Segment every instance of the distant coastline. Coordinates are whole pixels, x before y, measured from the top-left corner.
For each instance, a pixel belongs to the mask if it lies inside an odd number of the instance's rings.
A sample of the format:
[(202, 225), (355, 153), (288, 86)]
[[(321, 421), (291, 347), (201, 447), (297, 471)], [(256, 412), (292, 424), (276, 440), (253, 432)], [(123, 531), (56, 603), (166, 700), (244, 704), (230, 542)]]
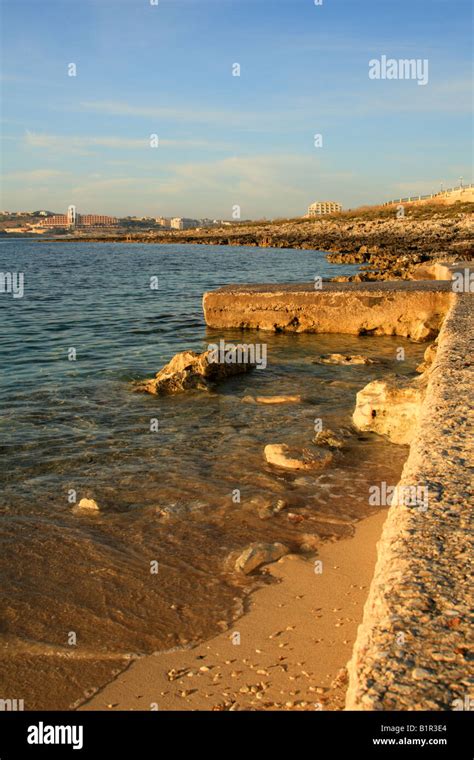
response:
[(327, 252), (330, 263), (358, 264), (362, 267), (356, 281), (408, 278), (414, 274), (414, 268), (426, 262), (447, 261), (472, 258), (474, 248), (473, 220), (474, 202), (464, 202), (450, 205), (431, 203), (407, 206), (403, 213), (391, 206), (369, 207), (310, 219), (302, 218), (254, 222), (243, 222), (224, 227), (170, 231), (124, 232), (109, 234), (80, 234), (56, 237), (41, 237), (41, 241), (62, 242), (161, 244), (186, 244), (311, 250)]

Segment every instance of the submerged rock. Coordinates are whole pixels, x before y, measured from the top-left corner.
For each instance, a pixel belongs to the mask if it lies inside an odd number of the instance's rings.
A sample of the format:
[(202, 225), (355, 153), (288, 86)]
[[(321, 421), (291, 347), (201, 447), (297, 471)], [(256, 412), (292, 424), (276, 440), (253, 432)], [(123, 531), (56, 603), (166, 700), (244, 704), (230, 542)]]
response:
[(238, 360), (240, 356), (234, 355), (235, 361), (227, 363), (213, 361), (213, 354), (209, 350), (199, 354), (193, 351), (186, 351), (176, 354), (167, 365), (160, 370), (153, 379), (147, 380), (136, 384), (136, 390), (155, 394), (171, 394), (188, 390), (209, 390), (213, 384), (228, 377), (244, 373), (254, 368), (255, 364)]
[(333, 431), (329, 429), (324, 429), (317, 433), (314, 439), (314, 443), (319, 446), (328, 446), (331, 448), (342, 448), (344, 445), (344, 440)]
[(424, 396), (425, 386), (418, 377), (415, 381), (406, 378), (396, 377), (390, 377), (383, 380), (372, 381), (357, 393), (355, 409), (353, 415), (353, 423), (359, 430), (370, 431), (387, 436), (393, 443), (404, 444), (410, 444), (416, 430), (421, 407)]
[(278, 395), (276, 396), (256, 396), (258, 397), (247, 396), (243, 398), (243, 401), (246, 402), (266, 404), (273, 404), (296, 403), (300, 403), (302, 399), (300, 395)]
[(373, 359), (360, 355), (349, 355), (336, 353), (325, 355), (321, 355), (317, 361), (317, 363), (343, 365), (365, 365), (374, 363)]
[(250, 500), (250, 505), (257, 513), (260, 519), (266, 520), (280, 513), (284, 509), (288, 507), (287, 501), (279, 498), (275, 503), (274, 499), (266, 498), (262, 496), (256, 496)]
[(248, 574), (262, 565), (275, 561), (289, 553), (289, 549), (284, 544), (278, 543), (269, 544), (263, 543), (253, 543), (246, 548), (238, 557), (235, 562), (235, 569), (241, 573)]
[(264, 453), (266, 461), (270, 464), (290, 470), (307, 470), (320, 469), (326, 466), (331, 462), (333, 455), (329, 452), (316, 447), (300, 450), (285, 444), (269, 444), (265, 446)]

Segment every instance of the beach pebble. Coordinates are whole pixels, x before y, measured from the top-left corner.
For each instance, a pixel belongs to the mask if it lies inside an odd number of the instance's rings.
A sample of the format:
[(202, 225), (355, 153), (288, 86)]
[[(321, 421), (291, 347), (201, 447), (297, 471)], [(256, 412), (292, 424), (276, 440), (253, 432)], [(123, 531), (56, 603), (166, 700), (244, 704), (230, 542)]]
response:
[(289, 549), (284, 545), (280, 543), (267, 544), (261, 543), (253, 543), (242, 552), (235, 561), (235, 569), (241, 573), (248, 574), (262, 565), (267, 563), (274, 562), (289, 552)]
[(344, 685), (348, 683), (348, 672), (346, 668), (341, 668), (338, 672), (335, 678), (331, 684), (331, 688), (337, 688)]
[(429, 679), (431, 676), (430, 672), (422, 668), (418, 667), (413, 669), (411, 674), (413, 679), (416, 680), (420, 680)]
[(333, 455), (328, 451), (315, 447), (311, 449), (297, 449), (284, 444), (267, 444), (264, 449), (264, 454), (266, 461), (270, 464), (284, 469), (295, 470), (310, 470), (323, 468), (331, 462)]
[(257, 403), (268, 404), (300, 403), (301, 401), (301, 395), (280, 395), (278, 396), (257, 396), (255, 400)]
[(73, 506), (73, 511), (99, 512), (99, 506), (96, 501), (92, 499), (82, 498), (78, 504)]
[(321, 355), (316, 361), (316, 363), (344, 365), (361, 365), (374, 363), (373, 360), (361, 355), (348, 355), (336, 353), (325, 355)]

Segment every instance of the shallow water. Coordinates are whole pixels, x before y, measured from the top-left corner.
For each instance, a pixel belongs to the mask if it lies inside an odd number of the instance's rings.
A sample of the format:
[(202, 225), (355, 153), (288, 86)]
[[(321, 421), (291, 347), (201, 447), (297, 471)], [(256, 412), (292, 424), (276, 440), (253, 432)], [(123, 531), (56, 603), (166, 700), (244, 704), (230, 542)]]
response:
[[(25, 272), (25, 297), (19, 300), (0, 293), (2, 392), (1, 436), (2, 530), (0, 565), (2, 595), (3, 689), (32, 706), (65, 706), (105, 676), (76, 661), (180, 646), (207, 637), (229, 625), (241, 609), (243, 597), (261, 578), (236, 578), (225, 563), (226, 556), (253, 541), (282, 541), (298, 552), (307, 543), (350, 535), (357, 520), (370, 513), (367, 487), (376, 482), (396, 483), (407, 451), (372, 435), (357, 435), (349, 429), (355, 394), (365, 383), (387, 371), (412, 373), (424, 348), (398, 338), (279, 334), (207, 330), (202, 317), (201, 300), (204, 290), (233, 282), (298, 282), (352, 272), (355, 267), (330, 266), (318, 252), (246, 248), (105, 244), (68, 244), (10, 240), (0, 242), (0, 271)], [(201, 392), (161, 398), (133, 392), (131, 380), (150, 377), (177, 352), (186, 349), (203, 350), (221, 337), (234, 342), (266, 342), (268, 367), (224, 382), (214, 394)], [(318, 474), (284, 473), (267, 465), (262, 454), (266, 443), (290, 443), (304, 448), (312, 442), (316, 417), (328, 428), (346, 430), (348, 443), (329, 468)], [(378, 360), (379, 364), (344, 367), (313, 363), (320, 354), (334, 352), (361, 353)], [(66, 652), (75, 675), (68, 687), (36, 654), (52, 662), (56, 653)], [(302, 394), (302, 403), (270, 406), (246, 402), (244, 396)], [(74, 515), (67, 495), (95, 498), (102, 510), (97, 516)], [(288, 507), (269, 519), (262, 519), (262, 506), (286, 500)], [(407, 361), (396, 362), (396, 349), (403, 345)], [(150, 290), (150, 277), (159, 277), (159, 290)], [(78, 352), (75, 362), (67, 359), (71, 346)], [(150, 432), (150, 420), (158, 419), (158, 432)], [(158, 562), (158, 574), (150, 572), (151, 562)], [(71, 631), (78, 643), (69, 647)], [(240, 490), (240, 503), (235, 503), (235, 489)], [(289, 512), (304, 518), (294, 523)]]

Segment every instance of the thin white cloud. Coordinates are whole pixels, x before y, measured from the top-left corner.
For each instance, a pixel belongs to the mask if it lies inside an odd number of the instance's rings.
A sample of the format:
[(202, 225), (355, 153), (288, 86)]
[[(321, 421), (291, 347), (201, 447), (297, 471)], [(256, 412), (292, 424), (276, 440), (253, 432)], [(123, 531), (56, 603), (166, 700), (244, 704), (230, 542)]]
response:
[(182, 108), (141, 105), (133, 105), (125, 102), (115, 101), (84, 101), (79, 105), (81, 110), (116, 116), (127, 116), (153, 119), (178, 121), (187, 123), (191, 122), (218, 125), (246, 125), (251, 118), (257, 122), (265, 114), (256, 112), (248, 113), (234, 110), (228, 111), (221, 109), (207, 109), (198, 104), (192, 108)]
[(146, 147), (150, 144), (145, 138), (141, 139), (108, 137), (68, 136), (35, 133), (27, 131), (25, 135), (25, 140), (26, 144), (33, 147), (63, 150), (85, 149), (93, 147), (118, 148), (141, 148)]
[(63, 177), (67, 176), (67, 173), (62, 171), (49, 169), (36, 169), (36, 170), (12, 172), (3, 175), (4, 180), (24, 181), (29, 182), (42, 181), (62, 176)]
[(378, 117), (386, 113), (408, 113), (417, 114), (448, 113), (453, 114), (470, 113), (472, 82), (468, 77), (440, 81), (431, 70), (429, 84), (422, 89), (413, 81), (371, 81), (368, 76), (368, 55), (367, 66), (360, 69), (358, 77), (352, 71), (351, 88), (347, 86), (344, 92), (329, 91), (315, 99), (314, 95), (285, 97), (284, 102), (274, 101), (261, 112), (252, 112), (217, 110), (209, 110), (201, 106), (190, 108), (173, 108), (131, 104), (118, 101), (83, 101), (80, 106), (82, 110), (119, 117), (130, 116), (160, 121), (171, 120), (186, 124), (195, 123), (216, 126), (229, 126), (255, 132), (299, 132), (307, 124), (309, 133), (316, 118), (346, 118), (349, 111), (352, 118)]
[[(27, 130), (25, 137), (25, 143), (29, 146), (35, 148), (43, 148), (63, 152), (71, 152), (83, 154), (90, 154), (95, 148), (102, 148), (114, 150), (135, 150), (150, 149), (150, 140), (153, 133), (137, 138), (126, 138), (110, 136), (105, 137), (99, 136), (70, 136), (34, 133)], [(227, 148), (225, 144), (213, 141), (194, 139), (174, 139), (162, 138), (158, 135), (159, 147), (194, 148), (221, 150)]]

